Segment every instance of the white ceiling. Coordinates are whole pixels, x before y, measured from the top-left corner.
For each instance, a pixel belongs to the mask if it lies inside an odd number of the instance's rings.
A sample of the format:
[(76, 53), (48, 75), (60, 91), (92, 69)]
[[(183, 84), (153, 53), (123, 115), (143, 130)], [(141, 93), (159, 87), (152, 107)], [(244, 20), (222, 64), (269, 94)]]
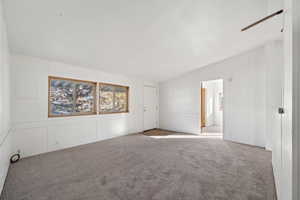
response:
[(110, 72), (139, 76), (150, 80), (163, 81), (214, 62), (227, 58), (263, 44), (280, 35), (281, 24), (281, 17), (275, 18), (246, 32), (239, 32), (242, 28), (267, 14), (267, 0), (22, 0), (4, 0), (4, 4), (8, 29), (10, 48), (13, 53), (35, 56)]

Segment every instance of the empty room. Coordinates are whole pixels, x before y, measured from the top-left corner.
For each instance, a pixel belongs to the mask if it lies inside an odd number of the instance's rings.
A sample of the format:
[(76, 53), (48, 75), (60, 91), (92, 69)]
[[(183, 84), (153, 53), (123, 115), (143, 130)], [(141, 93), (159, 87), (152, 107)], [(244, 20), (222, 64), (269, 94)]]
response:
[(300, 0), (143, 0), (135, 1), (113, 0), (0, 0), (0, 200), (300, 200), (300, 138), (299, 134), (300, 88)]

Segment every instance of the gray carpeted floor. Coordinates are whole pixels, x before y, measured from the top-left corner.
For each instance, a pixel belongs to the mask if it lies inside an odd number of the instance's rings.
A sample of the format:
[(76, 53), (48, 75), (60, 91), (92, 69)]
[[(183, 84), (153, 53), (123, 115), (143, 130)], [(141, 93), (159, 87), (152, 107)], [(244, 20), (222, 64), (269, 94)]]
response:
[(156, 139), (141, 134), (137, 134), (99, 142), (82, 146), (23, 159), (10, 167), (9, 172), (2, 195), (0, 200), (151, 200), (249, 200), (273, 200), (274, 195), (273, 180), (271, 165), (271, 153), (259, 148), (223, 141), (219, 139), (171, 138), (165, 138)]

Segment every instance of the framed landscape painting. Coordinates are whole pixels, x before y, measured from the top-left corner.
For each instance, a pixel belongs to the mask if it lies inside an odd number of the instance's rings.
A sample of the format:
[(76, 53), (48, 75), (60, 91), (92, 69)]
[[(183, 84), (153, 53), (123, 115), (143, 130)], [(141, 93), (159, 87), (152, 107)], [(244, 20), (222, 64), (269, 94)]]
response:
[(128, 113), (129, 111), (129, 87), (125, 86), (111, 84), (105, 83), (99, 83), (99, 110), (100, 114), (122, 113)]
[(64, 78), (56, 77), (50, 77), (49, 75), (48, 79), (49, 83), (48, 88), (48, 117), (63, 117), (68, 116), (89, 115), (96, 114), (96, 93), (97, 83), (95, 82), (85, 81), (73, 79)]

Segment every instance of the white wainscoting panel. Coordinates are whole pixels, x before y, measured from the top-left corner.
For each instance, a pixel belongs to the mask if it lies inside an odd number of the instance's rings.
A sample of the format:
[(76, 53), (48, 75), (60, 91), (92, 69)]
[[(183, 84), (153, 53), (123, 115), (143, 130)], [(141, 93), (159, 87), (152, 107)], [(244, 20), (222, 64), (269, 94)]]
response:
[[(13, 123), (13, 153), (20, 149), (22, 157), (25, 157), (75, 146), (99, 141), (133, 133), (139, 132), (143, 130), (143, 92), (144, 84), (151, 84), (155, 87), (158, 87), (157, 83), (127, 76), (112, 74), (96, 70), (66, 64), (28, 56), (16, 55), (11, 56), (12, 66), (12, 101), (13, 105), (12, 110), (13, 115), (12, 119)], [(130, 87), (129, 98), (129, 113), (113, 114), (51, 118), (48, 118), (48, 76), (53, 76), (100, 82), (104, 82), (129, 86)]]

